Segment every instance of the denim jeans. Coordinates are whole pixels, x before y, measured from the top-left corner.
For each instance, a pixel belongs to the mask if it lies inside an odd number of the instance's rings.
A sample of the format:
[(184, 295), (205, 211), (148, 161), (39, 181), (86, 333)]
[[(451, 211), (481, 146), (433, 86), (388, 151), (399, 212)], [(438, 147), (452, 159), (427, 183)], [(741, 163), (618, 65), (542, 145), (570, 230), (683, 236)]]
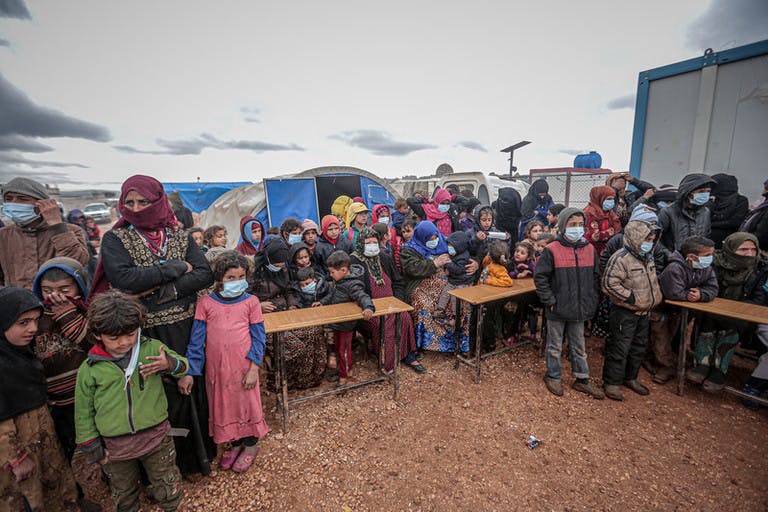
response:
[(560, 321), (548, 319), (547, 324), (546, 361), (547, 369), (546, 376), (551, 379), (560, 380), (562, 373), (562, 366), (561, 359), (564, 336), (567, 336), (571, 357), (572, 372), (575, 378), (589, 378), (589, 370), (585, 348), (584, 329), (584, 322), (580, 321), (573, 322), (569, 321)]

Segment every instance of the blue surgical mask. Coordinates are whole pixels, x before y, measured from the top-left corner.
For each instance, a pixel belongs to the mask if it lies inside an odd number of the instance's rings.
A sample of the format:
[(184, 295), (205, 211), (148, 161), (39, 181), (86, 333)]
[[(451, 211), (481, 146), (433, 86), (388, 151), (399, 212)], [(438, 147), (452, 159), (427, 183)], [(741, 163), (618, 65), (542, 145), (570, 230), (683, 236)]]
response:
[(640, 248), (640, 253), (641, 255), (645, 255), (649, 253), (653, 248), (653, 242), (652, 242), (645, 241), (641, 243)]
[(665, 208), (669, 206), (670, 204), (669, 202), (663, 201), (659, 201), (656, 203), (659, 208)]
[(308, 284), (302, 287), (301, 290), (303, 293), (312, 294), (315, 292), (317, 283), (315, 282), (317, 281), (313, 281)]
[(266, 266), (266, 268), (272, 272), (276, 272), (275, 273), (282, 271), (282, 267), (278, 267), (270, 263), (269, 262)]
[(240, 280), (223, 282), (223, 289), (219, 292), (222, 297), (229, 298), (235, 298), (239, 296), (247, 290), (248, 286), (248, 282), (244, 279)]
[(450, 207), (450, 205), (448, 204), (439, 204), (437, 208), (440, 212), (445, 213), (446, 213), (449, 211)]
[(565, 236), (570, 240), (574, 242), (579, 240), (583, 237), (584, 233), (584, 227), (566, 227), (565, 232)]
[(293, 245), (301, 242), (303, 237), (299, 234), (290, 234), (288, 238), (288, 243), (289, 245)]
[(692, 194), (692, 197), (690, 201), (692, 204), (700, 206), (705, 204), (709, 201), (710, 197), (710, 192), (701, 192)]
[(371, 243), (369, 244), (365, 244), (364, 249), (364, 256), (370, 257), (374, 257), (378, 255), (380, 252), (380, 248), (378, 244), (376, 243)]
[(603, 201), (602, 206), (603, 210), (605, 211), (609, 211), (613, 209), (615, 205), (615, 200), (613, 199), (607, 199)]
[(709, 256), (700, 256), (697, 261), (692, 261), (692, 267), (696, 269), (704, 269), (708, 267), (712, 264), (713, 260), (713, 256), (711, 255)]
[(388, 224), (390, 219), (389, 217), (379, 217), (378, 220), (379, 223)]
[(456, 250), (453, 246), (449, 245), (448, 248), (448, 252), (449, 256), (455, 256), (456, 254)]
[(439, 240), (440, 239), (433, 239), (435, 240), (430, 240), (425, 243), (426, 247), (427, 247), (430, 249), (434, 249), (438, 246)]
[(10, 219), (14, 223), (23, 225), (28, 224), (38, 218), (39, 216), (35, 211), (35, 206), (31, 204), (13, 203), (4, 203), (3, 208), (3, 214)]

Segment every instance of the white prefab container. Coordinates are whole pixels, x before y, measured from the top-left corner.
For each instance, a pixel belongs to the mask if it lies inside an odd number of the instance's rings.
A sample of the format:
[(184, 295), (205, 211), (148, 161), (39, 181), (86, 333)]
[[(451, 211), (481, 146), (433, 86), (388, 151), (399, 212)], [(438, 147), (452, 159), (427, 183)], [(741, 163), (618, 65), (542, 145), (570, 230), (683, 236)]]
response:
[(701, 57), (641, 72), (639, 76), (630, 170), (633, 175), (658, 186), (664, 184), (677, 185), (685, 174), (695, 172), (732, 174), (738, 178), (740, 192), (753, 201), (759, 198), (768, 175), (768, 69), (768, 39), (756, 43), (720, 52), (708, 51)]

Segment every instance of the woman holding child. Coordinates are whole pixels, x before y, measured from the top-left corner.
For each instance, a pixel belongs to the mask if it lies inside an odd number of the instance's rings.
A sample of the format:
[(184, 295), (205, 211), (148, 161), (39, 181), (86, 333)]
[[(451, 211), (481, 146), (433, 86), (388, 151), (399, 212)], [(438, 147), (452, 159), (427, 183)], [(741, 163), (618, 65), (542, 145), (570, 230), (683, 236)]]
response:
[[(437, 302), (443, 287), (443, 268), (451, 261), (445, 239), (436, 226), (431, 221), (423, 221), (415, 226), (413, 237), (403, 246), (401, 253), (406, 301), (414, 306), (415, 333), (417, 346), (422, 349), (452, 353), (455, 349), (453, 328), (448, 324), (438, 322), (433, 316), (437, 307)], [(469, 347), (468, 323), (469, 317), (469, 306), (465, 303), (462, 312), (462, 328), (459, 343), (461, 351), (467, 351)], [(478, 263), (473, 259), (467, 267), (467, 272), (474, 274), (478, 268)]]
[[(181, 229), (160, 182), (149, 176), (136, 175), (127, 179), (122, 185), (118, 208), (122, 218), (103, 236), (100, 262), (95, 274), (90, 299), (111, 287), (140, 298), (147, 310), (146, 323), (142, 334), (161, 341), (180, 354), (185, 354), (194, 318), (197, 293), (213, 284), (212, 273), (204, 255), (196, 245), (191, 235)], [(215, 446), (207, 435), (208, 407), (203, 384), (201, 380), (191, 394), (198, 413), (197, 421), (204, 441), (204, 447), (196, 447), (192, 437), (175, 437), (178, 465), (183, 474), (201, 473), (207, 469), (200, 463), (199, 450), (204, 448), (209, 460), (215, 455)], [(188, 398), (179, 394), (176, 381), (164, 380), (169, 419), (173, 427), (193, 430), (192, 404)]]

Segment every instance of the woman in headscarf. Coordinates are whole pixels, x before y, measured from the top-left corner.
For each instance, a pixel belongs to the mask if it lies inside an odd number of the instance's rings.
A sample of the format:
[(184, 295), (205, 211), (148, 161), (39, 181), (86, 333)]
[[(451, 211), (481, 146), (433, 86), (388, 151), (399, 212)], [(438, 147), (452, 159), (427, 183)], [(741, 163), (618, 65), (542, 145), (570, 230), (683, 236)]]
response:
[[(250, 293), (258, 297), (264, 314), (298, 308), (299, 304), (292, 292), (288, 268), (289, 248), (282, 238), (275, 237), (267, 241), (263, 249), (255, 259), (255, 270), (252, 277)], [(290, 389), (303, 389), (316, 386), (320, 383), (326, 368), (326, 348), (322, 328), (316, 327), (294, 330), (280, 334), (285, 352), (287, 381)], [(270, 390), (276, 390), (273, 338), (270, 334), (267, 338), (265, 365), (267, 372), (267, 384)]]
[(263, 224), (253, 216), (243, 216), (240, 222), (240, 227), (241, 241), (236, 247), (236, 251), (247, 256), (252, 256), (257, 254), (263, 248), (264, 242), (265, 232)]
[(29, 345), (34, 342), (38, 321), (42, 313), (42, 305), (32, 292), (16, 287), (0, 287), (0, 464), (4, 471), (0, 472), (0, 498), (3, 510), (29, 510), (74, 509), (77, 494), (72, 472), (57, 441), (55, 427), (47, 406), (47, 387), (43, 367)]
[(389, 235), (388, 243), (392, 250), (392, 254), (395, 260), (396, 264), (399, 263), (400, 239), (397, 235), (396, 230), (391, 223), (391, 211), (389, 206), (385, 204), (378, 204), (373, 207), (371, 219), (373, 224), (381, 223), (386, 225), (388, 229)]
[(540, 220), (545, 226), (548, 225), (547, 215), (549, 207), (554, 205), (552, 198), (548, 193), (549, 187), (547, 182), (543, 177), (534, 181), (522, 201), (521, 206), (521, 217), (518, 236), (519, 240), (523, 238), (523, 234), (528, 223), (534, 220)]
[(423, 210), (425, 220), (433, 223), (441, 234), (445, 237), (449, 236), (452, 232), (459, 229), (459, 219), (451, 216), (451, 209), (452, 195), (447, 189), (437, 189), (431, 202), (425, 202), (420, 206)]
[[(394, 297), (406, 302), (404, 297), (401, 277), (395, 265), (393, 258), (380, 251), (380, 239), (372, 228), (366, 228), (361, 231), (357, 241), (355, 250), (351, 256), (352, 263), (359, 263), (364, 269), (364, 275), (363, 280), (366, 287), (366, 293), (373, 298)], [(392, 314), (385, 317), (376, 317), (364, 322), (364, 330), (370, 336), (372, 343), (372, 348), (378, 355), (381, 342), (380, 322), (385, 319), (384, 338), (385, 369), (390, 372), (394, 366), (395, 344), (398, 341), (395, 336), (395, 318)], [(400, 353), (401, 361), (420, 374), (426, 372), (426, 368), (418, 362), (412, 318), (408, 313), (402, 312), (400, 316)]]
[(326, 215), (321, 220), (321, 232), (317, 242), (313, 257), (318, 269), (325, 278), (329, 277), (326, 261), (329, 255), (336, 250), (341, 250), (349, 254), (353, 251), (353, 245), (347, 238), (342, 235), (342, 224), (335, 215)]
[[(703, 390), (716, 393), (724, 388), (729, 364), (741, 336), (748, 331), (749, 325), (744, 322), (720, 317), (705, 317), (701, 327), (701, 333), (695, 347), (695, 368), (688, 373), (688, 379), (696, 383), (703, 383)], [(718, 281), (718, 297), (738, 301), (746, 301), (752, 293), (758, 277), (765, 268), (766, 263), (759, 255), (757, 238), (750, 233), (736, 232), (727, 237), (723, 242), (722, 249), (714, 252), (714, 266)]]
[[(451, 352), (455, 351), (453, 326), (444, 324), (433, 318), (443, 286), (442, 268), (451, 261), (446, 240), (431, 221), (422, 221), (415, 227), (413, 237), (401, 248), (401, 262), (403, 269), (405, 298), (414, 308), (413, 314), (417, 347), (421, 350)], [(469, 347), (468, 325), (469, 321), (469, 307), (465, 302), (459, 344), (461, 351), (467, 351)], [(468, 267), (468, 273), (475, 273), (479, 267), (475, 260)]]
[(749, 202), (746, 197), (738, 193), (738, 182), (735, 176), (720, 173), (712, 175), (715, 184), (712, 189), (713, 205), (710, 209), (711, 213), (711, 230), (710, 237), (715, 243), (716, 248), (720, 248), (724, 239), (729, 235), (739, 230), (749, 211)]
[(588, 205), (583, 209), (586, 216), (585, 231), (584, 236), (595, 248), (598, 255), (601, 254), (610, 238), (621, 231), (621, 223), (617, 215), (613, 210), (616, 204), (615, 199), (615, 192), (610, 186), (600, 186), (591, 188)]
[[(118, 208), (122, 218), (103, 236), (100, 260), (89, 295), (91, 299), (110, 287), (138, 297), (147, 309), (147, 319), (143, 334), (162, 341), (179, 354), (185, 354), (194, 318), (197, 293), (213, 284), (213, 276), (205, 256), (199, 249), (189, 233), (180, 228), (161, 183), (150, 176), (136, 175), (127, 179), (122, 185)], [(201, 461), (204, 452), (210, 461), (216, 454), (215, 445), (208, 435), (208, 410), (204, 381), (196, 382), (190, 397), (180, 394), (175, 380), (164, 381), (169, 407), (169, 419), (172, 427), (190, 429), (189, 437), (174, 436), (177, 453), (177, 464), (183, 474), (201, 473), (208, 470)], [(193, 426), (202, 433), (203, 445), (195, 441)], [(195, 420), (191, 400), (193, 400), (198, 414)]]

